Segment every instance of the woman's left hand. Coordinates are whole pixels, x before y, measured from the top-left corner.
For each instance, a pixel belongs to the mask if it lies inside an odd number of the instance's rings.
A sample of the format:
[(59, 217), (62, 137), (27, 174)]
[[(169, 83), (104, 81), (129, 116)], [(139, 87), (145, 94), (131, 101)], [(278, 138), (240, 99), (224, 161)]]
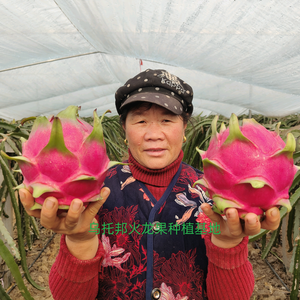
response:
[(209, 204), (206, 203), (201, 205), (201, 208), (205, 214), (212, 222), (220, 225), (219, 234), (212, 234), (211, 240), (213, 244), (221, 248), (231, 248), (236, 246), (242, 241), (243, 237), (247, 236), (251, 236), (259, 233), (261, 229), (273, 230), (277, 229), (280, 223), (280, 213), (278, 208), (274, 207), (266, 211), (264, 219), (260, 222), (257, 215), (253, 213), (247, 213), (244, 219), (244, 224), (242, 224), (237, 211), (235, 208), (230, 208), (226, 210), (226, 218), (223, 218), (221, 215), (214, 212)]

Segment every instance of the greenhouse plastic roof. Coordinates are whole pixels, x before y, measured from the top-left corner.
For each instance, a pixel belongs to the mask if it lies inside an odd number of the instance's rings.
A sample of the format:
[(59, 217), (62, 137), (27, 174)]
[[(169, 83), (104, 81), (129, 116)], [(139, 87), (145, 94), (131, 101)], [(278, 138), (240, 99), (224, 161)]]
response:
[(300, 1), (264, 0), (188, 0), (150, 0), (146, 1), (128, 0), (0, 0), (0, 118), (9, 120), (32, 116), (55, 114), (69, 105), (81, 105), (80, 116), (92, 116), (92, 112), (96, 107), (99, 115), (110, 109), (115, 114), (114, 93), (127, 79), (148, 68), (164, 68), (189, 83), (194, 88), (194, 114), (219, 114), (229, 117), (231, 113), (241, 114), (258, 113), (267, 116), (283, 116), (300, 112)]

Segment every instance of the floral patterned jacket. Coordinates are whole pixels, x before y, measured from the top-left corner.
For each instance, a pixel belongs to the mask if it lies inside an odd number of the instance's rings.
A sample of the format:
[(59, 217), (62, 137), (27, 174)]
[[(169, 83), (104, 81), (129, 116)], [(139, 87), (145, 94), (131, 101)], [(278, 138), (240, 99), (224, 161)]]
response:
[(201, 176), (201, 172), (183, 163), (171, 183), (159, 201), (155, 199), (144, 184), (134, 179), (128, 166), (117, 166), (109, 170), (105, 184), (111, 190), (111, 194), (99, 212), (99, 219), (101, 240), (106, 254), (102, 263), (103, 270), (100, 274), (98, 299), (152, 299), (151, 295), (160, 295), (168, 299), (205, 299), (206, 295), (205, 281), (208, 264), (204, 240), (201, 236), (204, 231), (197, 227), (196, 219), (199, 213), (201, 204), (205, 201), (210, 201), (200, 187), (192, 188), (193, 183)]

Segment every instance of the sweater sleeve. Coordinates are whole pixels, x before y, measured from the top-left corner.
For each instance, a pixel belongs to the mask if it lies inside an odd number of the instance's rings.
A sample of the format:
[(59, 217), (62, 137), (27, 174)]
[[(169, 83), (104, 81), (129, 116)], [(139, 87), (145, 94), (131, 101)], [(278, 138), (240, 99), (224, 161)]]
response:
[(49, 277), (49, 286), (54, 299), (57, 300), (74, 300), (95, 299), (98, 292), (98, 275), (104, 255), (104, 250), (101, 241), (99, 241), (99, 246), (95, 258), (88, 260), (80, 260), (73, 256), (69, 251), (66, 244), (64, 234), (61, 238), (60, 249), (57, 258), (51, 269)]
[(208, 268), (208, 273), (206, 282), (207, 284), (207, 294), (209, 300), (227, 299), (230, 300), (249, 300), (254, 288), (254, 276), (251, 263), (248, 260), (248, 237), (245, 237), (240, 244), (233, 248), (225, 249), (215, 246), (211, 241), (211, 235), (205, 235), (204, 237), (206, 246), (207, 256), (209, 261)]

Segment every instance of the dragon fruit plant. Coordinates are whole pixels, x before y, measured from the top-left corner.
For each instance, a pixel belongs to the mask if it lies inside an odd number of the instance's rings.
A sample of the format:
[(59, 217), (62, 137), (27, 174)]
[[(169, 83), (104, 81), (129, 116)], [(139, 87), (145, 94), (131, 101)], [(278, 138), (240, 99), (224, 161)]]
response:
[(204, 177), (194, 184), (200, 184), (207, 188), (208, 192), (214, 203), (214, 210), (220, 214), (224, 213), (226, 209), (232, 207), (237, 209), (241, 218), (244, 218), (247, 213), (251, 212), (261, 216), (270, 208), (276, 206), (285, 206), (289, 212), (292, 209), (289, 201), (289, 189), (293, 182), (294, 176), (298, 169), (293, 162), (293, 153), (295, 150), (295, 140), (293, 135), (288, 133), (286, 145), (279, 135), (279, 124), (274, 132), (269, 131), (253, 119), (244, 119), (241, 128), (239, 125), (237, 116), (232, 113), (229, 123), (229, 129), (222, 123), (219, 134), (216, 129), (218, 116), (215, 117), (212, 123), (212, 136), (207, 151), (197, 150), (200, 154), (202, 159), (204, 172)]
[(9, 159), (16, 160), (19, 164), (21, 170), (24, 177), (23, 183), (19, 188), (23, 187), (31, 191), (35, 200), (35, 204), (31, 209), (40, 209), (44, 201), (47, 197), (52, 196), (58, 199), (59, 209), (68, 209), (71, 202), (74, 198), (79, 198), (85, 203), (100, 200), (100, 192), (106, 175), (106, 171), (110, 166), (110, 162), (106, 154), (106, 149), (103, 136), (101, 121), (98, 117), (96, 111), (94, 111), (94, 126), (92, 126), (78, 117), (78, 106), (70, 106), (55, 117), (53, 116), (48, 119), (45, 117), (37, 117), (34, 123), (28, 140), (23, 142), (22, 147), (22, 156), (10, 157), (3, 152), (2, 155)]

